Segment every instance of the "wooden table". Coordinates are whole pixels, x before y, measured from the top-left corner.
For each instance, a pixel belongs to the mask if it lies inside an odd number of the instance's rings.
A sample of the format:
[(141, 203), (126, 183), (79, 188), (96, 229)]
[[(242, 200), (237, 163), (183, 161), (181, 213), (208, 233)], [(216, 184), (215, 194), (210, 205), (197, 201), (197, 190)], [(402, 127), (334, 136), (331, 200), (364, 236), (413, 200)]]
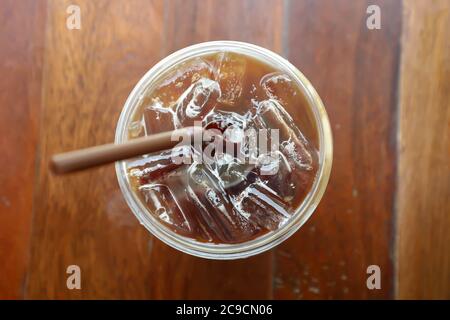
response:
[[(1, 135), (0, 182), (0, 298), (124, 298), (143, 299), (166, 298), (256, 298), (304, 299), (450, 298), (450, 193), (449, 154), (450, 99), (449, 1), (440, 1), (262, 0), (197, 1), (193, 0), (84, 0), (70, 1), (0, 0), (0, 131)], [(161, 58), (178, 49), (194, 43), (220, 39), (230, 39), (251, 42), (268, 48), (286, 57), (310, 79), (326, 104), (333, 130), (335, 151), (332, 175), (325, 195), (317, 211), (300, 231), (273, 250), (249, 259), (234, 261), (210, 261), (182, 254), (161, 243), (140, 226), (126, 205), (119, 190), (112, 165), (64, 177), (52, 176), (48, 170), (48, 159), (53, 153), (112, 141), (117, 119), (127, 96), (140, 77)], [(81, 8), (81, 30), (66, 29), (67, 7), (76, 2)], [(68, 265), (79, 265), (82, 273), (82, 290), (67, 290)], [(369, 290), (366, 285), (368, 265), (378, 265), (381, 270), (381, 290)], [(366, 9), (372, 3), (381, 8), (381, 29), (368, 30)]]

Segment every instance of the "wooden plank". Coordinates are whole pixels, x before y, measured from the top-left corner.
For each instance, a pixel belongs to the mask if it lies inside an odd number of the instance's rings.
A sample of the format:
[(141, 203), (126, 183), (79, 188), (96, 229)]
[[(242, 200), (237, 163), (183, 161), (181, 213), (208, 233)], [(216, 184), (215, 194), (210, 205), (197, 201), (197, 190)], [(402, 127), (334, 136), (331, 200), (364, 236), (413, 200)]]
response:
[(450, 3), (444, 0), (431, 2), (425, 1), (410, 1), (404, 3), (404, 27), (400, 90), (400, 121), (398, 203), (398, 232), (397, 243), (398, 269), (398, 299), (450, 299), (450, 201), (450, 174), (449, 167), (450, 145), (450, 50), (449, 46), (450, 32)]
[[(153, 296), (157, 298), (241, 299), (257, 298), (266, 299), (272, 297), (272, 252), (243, 260), (233, 261), (215, 261), (196, 258), (177, 252), (156, 240), (153, 248), (154, 261), (158, 261), (158, 268), (154, 270), (152, 285), (154, 289)], [(262, 45), (280, 53), (282, 47), (280, 34), (282, 29), (282, 2), (274, 0), (243, 1), (233, 0), (231, 1), (168, 1), (166, 10), (167, 20), (166, 52), (171, 52), (191, 44), (211, 40), (219, 40), (230, 39), (250, 42)]]
[[(154, 262), (148, 245), (152, 238), (139, 224), (125, 204), (116, 181), (115, 172), (112, 165), (87, 172), (61, 177), (52, 176), (48, 170), (48, 158), (54, 153), (113, 141), (116, 123), (126, 97), (142, 75), (161, 58), (161, 51), (163, 20), (163, 2), (159, 0), (151, 1), (131, 0), (76, 1), (81, 10), (81, 30), (70, 30), (66, 29), (67, 7), (74, 2), (54, 0), (48, 2), (43, 90), (43, 100), (40, 160), (36, 190), (35, 213), (32, 238), (32, 252), (27, 289), (27, 298), (148, 298), (151, 288), (149, 273)], [(66, 286), (66, 267), (74, 264), (81, 268), (82, 290), (68, 290)]]
[(277, 52), (281, 53), (282, 49), (283, 9), (283, 2), (279, 0), (234, 0), (222, 1), (208, 0), (204, 1), (192, 0), (185, 1), (181, 0), (167, 1), (166, 13), (167, 17), (167, 35), (165, 39), (165, 48), (168, 53), (189, 45), (201, 42), (217, 40), (230, 40), (250, 42), (270, 49)]
[[(334, 159), (331, 177), (326, 193), (316, 212), (300, 231), (276, 249), (275, 281), (275, 298), (282, 298), (336, 299), (355, 298), (393, 298), (393, 270), (392, 251), (396, 148), (395, 139), (396, 89), (401, 21), (401, 1), (312, 1), (290, 1), (288, 38), (289, 58), (311, 81), (322, 98), (330, 117), (334, 138)], [(366, 26), (366, 9), (371, 3), (381, 7), (381, 30), (368, 30)], [(368, 290), (366, 286), (368, 265), (378, 265), (381, 269), (381, 290)]]
[(0, 281), (0, 299), (18, 299), (23, 297), (23, 288), (28, 260), (32, 210), (34, 173), (40, 112), (40, 88), (42, 61), (43, 35), (43, 29), (45, 17), (45, 10), (43, 1), (13, 1), (8, 0), (1, 3), (0, 18), (0, 42), (1, 46), (0, 55), (0, 129), (0, 146), (2, 153), (0, 160), (0, 215)]

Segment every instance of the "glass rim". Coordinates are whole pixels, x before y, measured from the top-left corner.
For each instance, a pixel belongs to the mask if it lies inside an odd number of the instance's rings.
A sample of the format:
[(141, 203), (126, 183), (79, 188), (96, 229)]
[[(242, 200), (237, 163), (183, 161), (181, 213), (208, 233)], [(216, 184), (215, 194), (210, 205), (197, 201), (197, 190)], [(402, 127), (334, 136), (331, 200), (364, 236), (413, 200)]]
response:
[(297, 83), (307, 99), (312, 112), (319, 137), (319, 169), (316, 175), (313, 185), (302, 202), (285, 225), (278, 229), (246, 242), (234, 244), (222, 244), (204, 243), (175, 233), (161, 223), (152, 215), (132, 189), (128, 179), (125, 161), (116, 162), (115, 168), (120, 188), (129, 207), (140, 222), (149, 232), (168, 245), (180, 251), (199, 257), (221, 260), (243, 258), (255, 255), (268, 250), (287, 239), (301, 227), (310, 217), (316, 208), (324, 193), (330, 176), (332, 162), (333, 146), (331, 130), (326, 110), (318, 94), (307, 78), (294, 66), (288, 61), (279, 55), (269, 50), (253, 44), (235, 41), (210, 41), (186, 47), (167, 56), (148, 70), (135, 86), (126, 100), (117, 124), (115, 138), (115, 144), (123, 143), (128, 140), (127, 129), (129, 122), (133, 115), (141, 94), (147, 89), (149, 85), (169, 68), (190, 58), (210, 53), (225, 51), (238, 52), (277, 66), (288, 73)]

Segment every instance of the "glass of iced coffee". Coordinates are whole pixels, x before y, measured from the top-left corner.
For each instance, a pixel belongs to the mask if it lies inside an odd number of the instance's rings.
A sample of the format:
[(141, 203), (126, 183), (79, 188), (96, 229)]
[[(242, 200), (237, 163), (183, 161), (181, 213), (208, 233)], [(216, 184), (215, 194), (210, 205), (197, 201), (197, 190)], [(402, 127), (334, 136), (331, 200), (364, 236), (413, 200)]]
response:
[(120, 143), (143, 136), (176, 129), (198, 127), (196, 134), (200, 135), (171, 149), (116, 163), (116, 170), (120, 187), (129, 206), (141, 223), (154, 235), (167, 244), (183, 252), (202, 257), (216, 259), (233, 259), (251, 256), (272, 248), (293, 234), (312, 214), (324, 193), (330, 174), (332, 158), (332, 138), (326, 111), (317, 93), (307, 79), (287, 60), (268, 50), (251, 44), (231, 41), (219, 41), (198, 44), (175, 52), (161, 61), (145, 74), (128, 97), (118, 122), (115, 142)]

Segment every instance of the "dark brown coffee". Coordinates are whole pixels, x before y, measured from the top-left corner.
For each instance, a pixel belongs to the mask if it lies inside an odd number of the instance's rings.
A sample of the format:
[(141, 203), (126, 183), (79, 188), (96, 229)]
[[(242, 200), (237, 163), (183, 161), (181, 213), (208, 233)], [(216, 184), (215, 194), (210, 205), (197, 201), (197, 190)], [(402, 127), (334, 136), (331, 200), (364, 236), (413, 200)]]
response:
[[(128, 172), (133, 189), (154, 217), (176, 233), (203, 242), (230, 244), (245, 242), (277, 229), (286, 224), (309, 192), (316, 177), (318, 166), (318, 136), (309, 105), (297, 82), (282, 70), (252, 57), (232, 52), (220, 52), (193, 58), (176, 65), (166, 72), (143, 93), (129, 128), (129, 139), (141, 136), (193, 125), (199, 122), (204, 129), (214, 129), (221, 134), (225, 142), (232, 141), (235, 147), (232, 152), (211, 148), (206, 161), (199, 156), (212, 142), (203, 142), (200, 149), (186, 146), (130, 160), (127, 164)], [(262, 132), (268, 135), (266, 151), (257, 144), (256, 149), (251, 147), (252, 140), (247, 138), (257, 134), (256, 142), (260, 143)], [(174, 155), (186, 160), (187, 164), (174, 160)], [(242, 136), (250, 131), (254, 135)]]

